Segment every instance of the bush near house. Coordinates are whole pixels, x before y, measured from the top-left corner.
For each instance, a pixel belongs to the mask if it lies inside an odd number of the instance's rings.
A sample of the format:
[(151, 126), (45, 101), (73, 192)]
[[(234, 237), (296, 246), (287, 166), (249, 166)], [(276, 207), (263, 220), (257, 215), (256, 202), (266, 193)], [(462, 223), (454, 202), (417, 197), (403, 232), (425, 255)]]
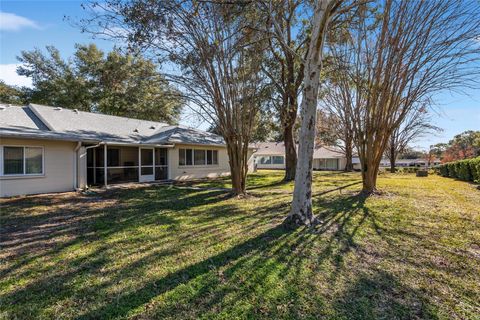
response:
[(443, 164), (437, 167), (437, 173), (445, 177), (450, 177), (455, 178), (466, 181), (471, 181), (475, 182), (480, 183), (480, 157), (476, 158), (456, 161)]

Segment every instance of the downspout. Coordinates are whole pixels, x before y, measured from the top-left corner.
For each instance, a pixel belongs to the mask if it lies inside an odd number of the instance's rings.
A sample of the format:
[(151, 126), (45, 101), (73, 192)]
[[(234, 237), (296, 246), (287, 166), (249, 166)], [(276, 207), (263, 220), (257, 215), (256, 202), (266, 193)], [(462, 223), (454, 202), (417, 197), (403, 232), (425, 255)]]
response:
[(77, 144), (74, 150), (74, 176), (73, 178), (74, 182), (73, 187), (74, 185), (74, 190), (77, 190), (78, 184), (78, 155), (77, 153), (81, 146), (81, 141), (77, 141)]

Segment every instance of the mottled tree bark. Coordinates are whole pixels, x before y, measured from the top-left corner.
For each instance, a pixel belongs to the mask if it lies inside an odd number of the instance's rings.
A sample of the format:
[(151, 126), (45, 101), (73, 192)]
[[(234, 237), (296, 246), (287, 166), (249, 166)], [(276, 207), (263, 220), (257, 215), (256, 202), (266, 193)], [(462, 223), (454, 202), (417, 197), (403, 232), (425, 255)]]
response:
[(294, 190), (291, 210), (285, 222), (287, 225), (311, 225), (315, 222), (312, 210), (312, 181), (313, 157), (316, 125), (318, 93), (322, 64), (324, 40), (332, 9), (336, 1), (320, 0), (316, 3), (312, 25), (312, 35), (305, 63), (304, 84), (301, 107), (301, 125), (299, 138), (298, 155)]

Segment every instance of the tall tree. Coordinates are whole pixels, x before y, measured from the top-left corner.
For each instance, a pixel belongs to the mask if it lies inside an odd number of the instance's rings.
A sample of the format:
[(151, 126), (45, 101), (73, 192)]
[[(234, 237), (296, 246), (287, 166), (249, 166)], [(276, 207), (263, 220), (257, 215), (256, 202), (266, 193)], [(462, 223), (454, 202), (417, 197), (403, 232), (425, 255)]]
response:
[(390, 172), (394, 174), (395, 168), (396, 160), (401, 153), (406, 149), (408, 145), (417, 139), (426, 135), (441, 131), (442, 129), (431, 124), (431, 118), (428, 112), (428, 107), (420, 105), (411, 110), (409, 114), (406, 116), (401, 125), (394, 129), (387, 143), (385, 154), (390, 159)]
[(177, 91), (172, 88), (158, 70), (158, 65), (140, 55), (126, 54), (117, 49), (106, 54), (93, 44), (87, 45), (77, 45), (73, 59), (64, 60), (57, 49), (51, 45), (47, 47), (47, 55), (38, 49), (31, 51), (23, 51), (18, 59), (22, 64), (17, 70), (18, 74), (32, 78), (34, 87), (27, 91), (27, 98), (29, 102), (60, 106), (67, 108), (142, 119), (162, 121), (173, 123), (177, 122), (183, 103)]
[(268, 0), (258, 1), (259, 8), (266, 13), (265, 27), (268, 37), (268, 54), (262, 69), (269, 79), (275, 89), (278, 100), (276, 107), (281, 124), (282, 133), (285, 149), (285, 172), (284, 181), (292, 181), (295, 177), (297, 154), (295, 136), (295, 127), (297, 118), (299, 94), (303, 82), (304, 64), (304, 58), (309, 40), (309, 33), (308, 26), (305, 22), (310, 5), (308, 1), (300, 0), (282, 0), (278, 1)]
[(350, 41), (335, 43), (329, 46), (330, 52), (343, 66), (342, 85), (349, 89), (352, 103), (350, 113), (353, 119), (355, 141), (362, 167), (363, 192), (367, 194), (375, 193), (377, 189), (376, 183), (380, 162), (392, 133), (396, 130), (415, 107), (429, 100), (435, 92), (447, 89), (459, 89), (463, 87), (474, 86), (479, 73), (480, 49), (476, 42), (480, 34), (480, 3), (476, 1), (453, 0), (435, 1), (420, 1), (383, 0), (376, 3), (378, 12), (372, 12), (366, 8), (359, 17), (359, 21), (349, 31)]
[(15, 104), (20, 105), (25, 103), (25, 88), (19, 88), (15, 86), (11, 86), (6, 84), (4, 81), (0, 80), (0, 103), (13, 104)]
[[(134, 0), (126, 2), (109, 0), (101, 3), (94, 2), (89, 7), (98, 6), (104, 10), (91, 10), (92, 18), (82, 22), (87, 31), (122, 38), (132, 47), (141, 47), (160, 60), (167, 62), (172, 72), (166, 73), (167, 79), (177, 84), (183, 95), (203, 118), (208, 121), (223, 137), (227, 146), (234, 195), (242, 196), (246, 194), (246, 177), (248, 169), (248, 149), (261, 101), (264, 88), (261, 69), (263, 45), (259, 34), (253, 26), (257, 18), (254, 10), (250, 11), (247, 5), (242, 3), (226, 3), (213, 1), (179, 0), (152, 1), (148, 0)], [(125, 32), (114, 32), (120, 29)]]
[(304, 85), (302, 93), (301, 112), (301, 123), (299, 139), (298, 156), (295, 181), (291, 211), (285, 221), (286, 225), (311, 225), (315, 222), (312, 210), (312, 181), (313, 157), (315, 137), (318, 95), (322, 68), (323, 50), (325, 39), (331, 18), (340, 5), (341, 1), (331, 0), (318, 0), (315, 4), (313, 17), (311, 21), (311, 35), (305, 60), (304, 78), (303, 79)]

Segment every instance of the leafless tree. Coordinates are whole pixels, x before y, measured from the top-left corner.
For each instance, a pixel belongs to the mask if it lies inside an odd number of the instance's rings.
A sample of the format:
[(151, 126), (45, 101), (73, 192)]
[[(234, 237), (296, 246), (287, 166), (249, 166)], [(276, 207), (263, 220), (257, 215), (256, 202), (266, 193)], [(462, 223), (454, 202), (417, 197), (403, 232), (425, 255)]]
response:
[(369, 5), (363, 6), (364, 10), (357, 16), (358, 22), (352, 25), (349, 31), (349, 41), (332, 43), (329, 47), (329, 52), (341, 66), (339, 80), (341, 87), (348, 89), (348, 106), (354, 130), (354, 139), (362, 166), (363, 192), (369, 194), (377, 191), (376, 181), (380, 162), (392, 134), (418, 104), (431, 98), (434, 93), (447, 89), (454, 90), (478, 85), (480, 47), (478, 41), (480, 30), (480, 3), (475, 0), (410, 1), (394, 0), (375, 1), (376, 10), (369, 10)]
[(247, 158), (248, 148), (259, 105), (258, 97), (263, 89), (261, 67), (263, 47), (259, 34), (253, 26), (256, 20), (254, 12), (246, 12), (247, 6), (246, 2), (197, 1), (167, 0), (162, 1), (136, 0), (125, 2), (112, 0), (100, 3), (91, 3), (89, 7), (96, 6), (91, 18), (82, 22), (87, 31), (97, 34), (126, 40), (129, 45), (142, 47), (174, 70), (166, 73), (167, 80), (177, 84), (184, 95), (195, 107), (202, 117), (218, 130), (226, 142), (229, 159), (233, 191), (237, 195), (246, 195)]
[(337, 71), (332, 67), (336, 65), (334, 64), (330, 66), (329, 75), (323, 85), (324, 89), (321, 95), (322, 99), (321, 106), (321, 110), (329, 117), (336, 120), (330, 122), (334, 125), (330, 126), (331, 136), (335, 137), (336, 144), (344, 152), (346, 160), (345, 171), (353, 171), (354, 134), (353, 119), (351, 115), (352, 105), (353, 101), (352, 100), (351, 92), (343, 79), (340, 78), (345, 74)]
[(425, 105), (421, 104), (411, 110), (399, 127), (394, 129), (387, 143), (385, 154), (390, 160), (390, 170), (393, 174), (395, 171), (395, 165), (397, 157), (406, 149), (408, 145), (417, 139), (426, 135), (427, 134), (432, 134), (436, 132), (442, 131), (442, 129), (431, 124), (432, 119), (428, 109)]

